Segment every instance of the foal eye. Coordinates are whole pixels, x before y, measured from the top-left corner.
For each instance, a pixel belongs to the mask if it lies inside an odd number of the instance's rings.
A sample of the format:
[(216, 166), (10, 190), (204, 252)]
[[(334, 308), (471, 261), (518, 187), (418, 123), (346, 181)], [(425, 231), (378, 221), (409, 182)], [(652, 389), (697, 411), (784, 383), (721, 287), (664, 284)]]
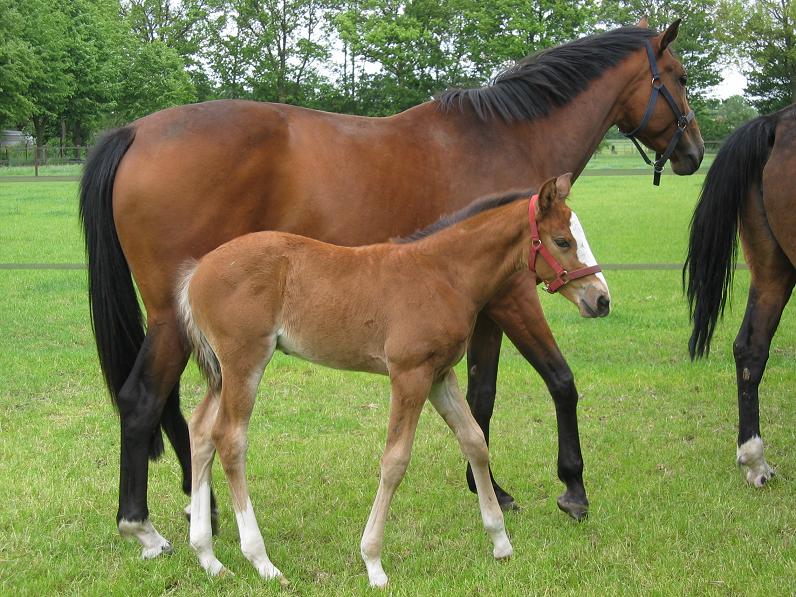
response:
[(570, 243), (565, 239), (561, 238), (556, 238), (558, 239), (554, 239), (555, 244), (559, 247), (563, 249), (566, 249), (570, 247)]

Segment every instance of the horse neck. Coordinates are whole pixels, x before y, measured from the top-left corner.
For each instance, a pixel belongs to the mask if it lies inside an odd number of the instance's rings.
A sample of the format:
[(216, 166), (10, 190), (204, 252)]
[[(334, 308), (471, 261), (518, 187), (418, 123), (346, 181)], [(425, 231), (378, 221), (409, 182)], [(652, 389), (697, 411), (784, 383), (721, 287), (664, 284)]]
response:
[(478, 156), (490, 155), (490, 180), (498, 180), (506, 188), (530, 186), (541, 183), (546, 178), (571, 171), (575, 178), (580, 174), (609, 129), (623, 118), (630, 84), (639, 74), (638, 56), (632, 55), (615, 67), (607, 70), (599, 77), (593, 80), (587, 88), (565, 105), (551, 110), (548, 116), (530, 121), (521, 121), (507, 124), (494, 117), (482, 122), (468, 106), (450, 118), (458, 119), (460, 131), (469, 130), (467, 136)]
[(528, 200), (525, 199), (489, 210), (458, 223), (416, 243), (416, 250), (425, 257), (437, 260), (440, 268), (449, 278), (451, 285), (471, 299), (476, 310), (480, 309), (514, 273), (527, 266), (528, 254), (531, 238), (528, 217)]

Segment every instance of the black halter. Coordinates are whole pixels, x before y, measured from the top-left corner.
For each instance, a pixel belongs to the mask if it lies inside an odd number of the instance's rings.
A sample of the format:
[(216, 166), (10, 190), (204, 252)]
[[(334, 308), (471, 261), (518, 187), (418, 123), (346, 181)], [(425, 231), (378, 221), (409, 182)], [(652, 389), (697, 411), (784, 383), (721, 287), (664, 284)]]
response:
[[(695, 118), (694, 111), (690, 110), (688, 114), (684, 114), (663, 82), (660, 77), (653, 49), (650, 41), (646, 39), (646, 49), (652, 75), (652, 91), (642, 122), (632, 131), (627, 133), (620, 131), (626, 137), (632, 141), (646, 163), (654, 167), (653, 184), (659, 187), (661, 174), (665, 164), (670, 158), (689, 123)], [(677, 120), (677, 129), (663, 154), (656, 152), (656, 158), (654, 162), (649, 158), (635, 137), (640, 132), (646, 127), (654, 111), (659, 94), (663, 96), (671, 108)]]

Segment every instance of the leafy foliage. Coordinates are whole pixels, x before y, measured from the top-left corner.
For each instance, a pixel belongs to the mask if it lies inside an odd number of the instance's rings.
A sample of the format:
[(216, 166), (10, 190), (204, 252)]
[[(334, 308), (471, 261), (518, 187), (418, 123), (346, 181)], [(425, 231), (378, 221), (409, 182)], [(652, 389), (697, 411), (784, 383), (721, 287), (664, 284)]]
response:
[(506, 67), (540, 49), (648, 17), (652, 28), (663, 29), (676, 18), (684, 18), (675, 47), (688, 70), (692, 103), (704, 120), (716, 113), (717, 103), (708, 101), (707, 90), (720, 81), (719, 66), (743, 56), (752, 56), (749, 91), (758, 109), (771, 109), (790, 101), (793, 77), (791, 0), (760, 0), (749, 12), (744, 0), (709, 0), (696, 4), (680, 0), (535, 0), (519, 3), (513, 0), (160, 0), (0, 0), (0, 126), (23, 126), (35, 132), (40, 141), (68, 134), (75, 145), (85, 143), (99, 128), (120, 124), (171, 105), (217, 98), (237, 98), (290, 103), (322, 109), (369, 115), (388, 115), (426, 101), (446, 88), (481, 86)]

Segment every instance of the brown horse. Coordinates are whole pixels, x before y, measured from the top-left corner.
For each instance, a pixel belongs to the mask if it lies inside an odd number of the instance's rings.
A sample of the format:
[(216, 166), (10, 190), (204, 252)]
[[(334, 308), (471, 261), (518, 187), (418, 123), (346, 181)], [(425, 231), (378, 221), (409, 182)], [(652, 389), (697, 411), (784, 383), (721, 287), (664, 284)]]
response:
[[(187, 258), (197, 258), (232, 238), (261, 229), (297, 233), (340, 245), (362, 245), (408, 234), (480, 196), (539, 186), (548, 177), (571, 170), (577, 176), (612, 125), (634, 132), (643, 143), (662, 153), (678, 134), (671, 160), (676, 174), (692, 174), (700, 164), (704, 146), (695, 122), (682, 132), (668, 102), (651, 103), (649, 45), (661, 76), (655, 83), (668, 85), (682, 112), (688, 112), (683, 68), (667, 48), (677, 35), (679, 20), (660, 35), (644, 27), (629, 27), (586, 38), (525, 58), (485, 88), (448, 92), (439, 98), (389, 118), (368, 118), (331, 114), (284, 105), (222, 100), (161, 111), (108, 135), (96, 148), (85, 168), (80, 199), (89, 263), (89, 292), (100, 363), (121, 418), (120, 494), (117, 520), (120, 530), (141, 540), (145, 558), (171, 550), (149, 521), (147, 502), (148, 455), (155, 458), (163, 449), (159, 427), (165, 431), (181, 462), (184, 492), (191, 490), (188, 430), (179, 408), (178, 381), (189, 356), (180, 337), (173, 296), (178, 270)], [(588, 511), (576, 417), (577, 393), (572, 374), (545, 321), (530, 274), (518, 273), (478, 318), (469, 352), (468, 401), (488, 440), (502, 331), (542, 376), (554, 400), (559, 431), (558, 474), (567, 487), (558, 505), (577, 519)], [(145, 332), (131, 273), (147, 311)], [(502, 506), (512, 506), (513, 498), (495, 485)]]
[(733, 347), (737, 374), (739, 421), (737, 460), (750, 484), (760, 487), (772, 478), (773, 471), (764, 459), (764, 448), (760, 433), (758, 391), (768, 358), (771, 341), (796, 281), (796, 214), (791, 175), (796, 171), (796, 103), (778, 112), (752, 120), (735, 131), (725, 142), (708, 172), (692, 221), (687, 261), (683, 272), (694, 326), (689, 346), (692, 359), (707, 354), (718, 318), (722, 315), (731, 286), (737, 256), (737, 236), (739, 231), (745, 259), (750, 269), (751, 281), (745, 315)]
[(460, 391), (452, 367), (463, 357), (478, 313), (515, 272), (529, 270), (581, 307), (606, 316), (611, 299), (577, 220), (564, 201), (570, 190), (570, 174), (545, 182), (538, 195), (518, 199), (517, 194), (479, 201), (413, 237), (412, 242), (346, 248), (287, 233), (261, 232), (238, 237), (207, 254), (184, 275), (177, 298), (189, 342), (209, 383), (208, 393), (191, 418), (192, 493), (190, 541), (204, 569), (215, 575), (225, 570), (213, 553), (211, 531), (210, 469), (216, 448), (229, 483), (243, 552), (264, 578), (282, 577), (267, 555), (249, 495), (245, 472), (248, 424), (264, 370), (276, 349), (327, 366), (389, 375), (391, 388), (390, 414), (377, 494), (360, 545), (371, 585), (382, 587), (388, 582), (381, 563), (383, 533), (391, 500), (406, 471), (420, 413), (427, 398), (454, 432), (474, 474), (484, 526), (493, 542), (495, 558), (508, 558), (512, 553), (501, 510), (489, 477), (487, 444)]

